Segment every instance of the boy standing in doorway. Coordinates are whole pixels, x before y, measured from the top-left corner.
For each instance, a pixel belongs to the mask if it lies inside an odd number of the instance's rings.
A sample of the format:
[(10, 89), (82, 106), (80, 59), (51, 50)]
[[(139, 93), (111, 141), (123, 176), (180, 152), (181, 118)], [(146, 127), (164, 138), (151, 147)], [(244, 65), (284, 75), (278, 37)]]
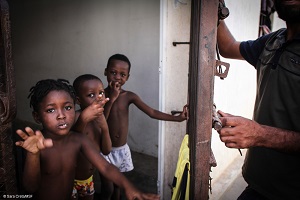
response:
[[(161, 112), (152, 108), (142, 101), (138, 95), (130, 91), (127, 91), (121, 88), (125, 84), (129, 77), (130, 73), (131, 64), (129, 60), (125, 55), (119, 54), (115, 54), (109, 58), (104, 74), (107, 78), (108, 85), (105, 89), (105, 95), (111, 100), (106, 103), (104, 108), (105, 118), (106, 116), (112, 143), (112, 151), (106, 158), (110, 162), (119, 168), (120, 172), (128, 172), (133, 170), (133, 165), (130, 150), (127, 141), (128, 132), (129, 114), (129, 107), (132, 103), (151, 118), (160, 120), (181, 122), (187, 119), (187, 106), (183, 106), (183, 111), (180, 115), (174, 116), (173, 115)], [(120, 190), (115, 185), (113, 195), (113, 199), (120, 199)]]

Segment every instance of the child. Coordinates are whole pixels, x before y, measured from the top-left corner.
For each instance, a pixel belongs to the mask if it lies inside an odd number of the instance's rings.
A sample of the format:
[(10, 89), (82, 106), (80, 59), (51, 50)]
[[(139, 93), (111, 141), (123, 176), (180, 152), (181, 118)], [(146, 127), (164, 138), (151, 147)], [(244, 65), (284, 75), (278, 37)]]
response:
[(144, 194), (140, 192), (112, 165), (107, 162), (99, 153), (99, 152), (85, 134), (71, 131), (70, 130), (74, 123), (75, 119), (75, 111), (74, 107), (75, 101), (75, 96), (72, 87), (65, 81), (48, 79), (39, 81), (35, 86), (31, 88), (31, 92), (29, 96), (31, 97), (30, 104), (33, 108), (33, 116), (36, 122), (41, 123), (43, 127), (42, 131), (34, 131), (26, 126), (25, 131), (19, 130), (15, 131), (24, 141), (17, 141), (16, 145), (24, 148), (27, 152), (24, 169), (23, 178), (24, 187), (28, 192), (33, 193), (34, 198), (40, 200), (48, 199), (51, 200), (65, 200), (70, 199), (72, 191), (78, 155), (81, 151), (93, 165), (107, 178), (126, 190), (127, 199), (159, 199), (158, 195), (150, 194)]
[[(180, 115), (176, 116), (161, 112), (150, 107), (141, 100), (139, 96), (134, 93), (130, 91), (126, 91), (121, 88), (125, 83), (128, 80), (131, 66), (129, 59), (125, 56), (120, 54), (115, 54), (109, 58), (104, 74), (107, 77), (108, 87), (105, 88), (105, 94), (110, 100), (105, 106), (104, 112), (106, 116), (112, 143), (112, 152), (105, 158), (113, 164), (119, 168), (121, 172), (127, 172), (133, 170), (133, 167), (130, 150), (127, 144), (128, 127), (129, 115), (129, 108), (130, 104), (134, 104), (142, 111), (152, 118), (160, 120), (173, 121), (180, 122), (187, 119), (187, 106), (184, 106), (183, 111)], [(120, 199), (120, 191), (116, 186), (114, 193), (115, 199)], [(119, 163), (118, 160), (122, 160)]]
[[(89, 74), (85, 74), (76, 78), (73, 83), (73, 87), (76, 93), (76, 103), (80, 106), (80, 110), (76, 111), (76, 116), (75, 116), (77, 120), (72, 130), (86, 134), (89, 139), (94, 143), (97, 150), (105, 155), (109, 154), (112, 146), (106, 120), (103, 114), (103, 108), (104, 104), (109, 100), (105, 98), (104, 88), (102, 81), (97, 77), (93, 75)], [(90, 163), (82, 153), (79, 154), (77, 166), (72, 197), (75, 198), (78, 194), (78, 199), (84, 200), (88, 200), (93, 199), (95, 190), (94, 189), (93, 175), (95, 171), (95, 167)], [(106, 190), (105, 184), (101, 184), (102, 189), (100, 190), (102, 191)]]

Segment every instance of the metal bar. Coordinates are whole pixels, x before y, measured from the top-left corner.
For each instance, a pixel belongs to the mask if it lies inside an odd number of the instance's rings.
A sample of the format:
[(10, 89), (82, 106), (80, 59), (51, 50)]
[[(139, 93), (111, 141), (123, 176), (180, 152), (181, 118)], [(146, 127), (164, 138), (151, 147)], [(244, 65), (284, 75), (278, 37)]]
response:
[(204, 200), (208, 199), (209, 189), (209, 174), (210, 166), (209, 162), (211, 153), (212, 116), (213, 95), (214, 73), (215, 66), (216, 42), (218, 11), (218, 0), (192, 0), (191, 15), (190, 57), (189, 72), (189, 97), (190, 117), (188, 121), (188, 127), (190, 151), (191, 170), (190, 195), (190, 199), (199, 199)]
[(174, 47), (175, 46), (176, 46), (180, 44), (190, 44), (190, 42), (174, 42), (172, 43)]

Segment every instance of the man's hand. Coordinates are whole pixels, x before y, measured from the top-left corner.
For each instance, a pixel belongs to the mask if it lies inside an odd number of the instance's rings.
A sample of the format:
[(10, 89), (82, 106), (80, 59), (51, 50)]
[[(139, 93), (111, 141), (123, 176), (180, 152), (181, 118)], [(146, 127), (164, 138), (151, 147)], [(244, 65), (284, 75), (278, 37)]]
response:
[(52, 147), (53, 145), (53, 143), (51, 139), (45, 139), (40, 131), (38, 130), (34, 132), (31, 128), (27, 127), (25, 129), (26, 132), (23, 131), (19, 129), (15, 132), (25, 141), (18, 141), (15, 143), (17, 147), (18, 146), (19, 146), (34, 154), (38, 153), (39, 151), (43, 149)]
[(233, 148), (247, 148), (251, 147), (256, 146), (258, 145), (259, 141), (263, 140), (260, 133), (262, 133), (263, 129), (261, 125), (256, 122), (252, 120), (247, 119), (243, 117), (238, 116), (234, 116), (230, 114), (222, 112), (223, 111), (219, 111), (217, 112), (221, 115), (220, 119), (222, 123), (223, 127), (219, 132), (221, 141), (224, 142), (226, 147)]

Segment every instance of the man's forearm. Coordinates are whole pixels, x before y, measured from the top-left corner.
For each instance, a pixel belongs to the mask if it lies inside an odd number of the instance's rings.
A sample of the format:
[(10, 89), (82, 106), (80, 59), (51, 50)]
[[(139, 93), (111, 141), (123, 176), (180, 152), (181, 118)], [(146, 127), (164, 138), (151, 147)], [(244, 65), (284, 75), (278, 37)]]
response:
[(262, 126), (263, 134), (262, 132), (263, 137), (258, 141), (258, 146), (262, 146), (270, 148), (277, 149), (277, 150), (289, 153), (300, 153), (300, 132), (296, 132), (282, 129), (263, 125)]

